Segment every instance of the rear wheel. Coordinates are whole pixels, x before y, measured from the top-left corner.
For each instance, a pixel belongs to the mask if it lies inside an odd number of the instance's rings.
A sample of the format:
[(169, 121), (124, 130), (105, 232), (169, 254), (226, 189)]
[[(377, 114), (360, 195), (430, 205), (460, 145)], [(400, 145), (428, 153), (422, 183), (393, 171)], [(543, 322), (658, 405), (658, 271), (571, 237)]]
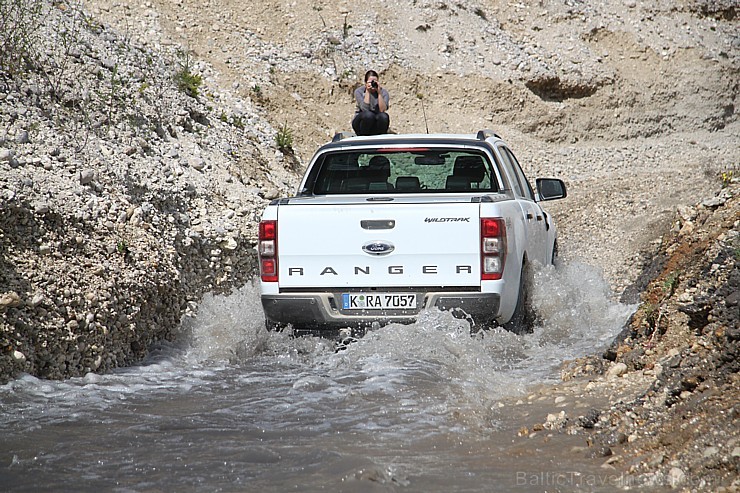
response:
[(533, 310), (531, 306), (530, 290), (532, 279), (531, 270), (525, 262), (520, 277), (519, 290), (517, 302), (514, 313), (509, 321), (504, 324), (504, 328), (516, 334), (529, 333), (533, 331), (535, 318)]

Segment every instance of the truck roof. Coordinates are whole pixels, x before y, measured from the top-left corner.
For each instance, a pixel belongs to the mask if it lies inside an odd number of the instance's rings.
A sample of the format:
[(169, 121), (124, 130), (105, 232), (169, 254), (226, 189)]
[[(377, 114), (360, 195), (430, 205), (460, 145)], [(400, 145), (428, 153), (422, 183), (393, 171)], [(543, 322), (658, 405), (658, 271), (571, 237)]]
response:
[(480, 145), (487, 141), (501, 140), (501, 137), (491, 130), (486, 129), (478, 131), (476, 134), (456, 134), (448, 133), (426, 134), (419, 133), (409, 134), (386, 134), (370, 136), (356, 136), (355, 134), (348, 132), (337, 133), (332, 140), (332, 142), (321, 147), (321, 150), (329, 150), (333, 148), (345, 148), (349, 146), (384, 145), (393, 145), (407, 142), (437, 144)]

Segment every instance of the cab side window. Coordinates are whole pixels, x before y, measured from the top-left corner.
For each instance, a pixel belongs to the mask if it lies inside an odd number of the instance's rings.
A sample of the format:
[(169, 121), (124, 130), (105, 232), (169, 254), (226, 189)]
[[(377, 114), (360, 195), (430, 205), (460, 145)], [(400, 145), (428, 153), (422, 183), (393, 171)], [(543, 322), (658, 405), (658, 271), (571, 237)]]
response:
[(534, 201), (535, 199), (533, 190), (522, 170), (521, 167), (513, 154), (508, 148), (501, 146), (499, 149), (504, 159), (514, 172), (516, 184), (514, 184), (515, 191), (519, 196), (529, 200)]
[(515, 171), (514, 170), (514, 166), (512, 162), (510, 153), (508, 153), (506, 148), (499, 146), (498, 149), (503, 161), (504, 167), (509, 178), (510, 183), (517, 197), (522, 197), (523, 195), (522, 188)]

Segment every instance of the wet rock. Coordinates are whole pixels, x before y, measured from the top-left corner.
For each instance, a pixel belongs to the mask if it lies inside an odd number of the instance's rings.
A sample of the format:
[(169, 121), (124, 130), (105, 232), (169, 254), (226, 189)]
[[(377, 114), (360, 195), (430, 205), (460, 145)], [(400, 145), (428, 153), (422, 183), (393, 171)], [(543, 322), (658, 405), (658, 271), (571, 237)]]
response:
[(20, 296), (14, 291), (10, 291), (2, 294), (0, 294), (0, 312), (12, 308), (20, 306), (21, 302)]
[(624, 375), (628, 370), (628, 368), (626, 364), (622, 362), (619, 362), (612, 365), (607, 371), (606, 378), (612, 380), (618, 378)]
[(559, 430), (564, 429), (568, 422), (568, 418), (564, 410), (556, 414), (548, 414), (545, 421), (542, 425), (544, 429), (555, 430)]
[(597, 409), (590, 409), (585, 415), (579, 416), (577, 421), (580, 426), (586, 429), (592, 429), (599, 419), (601, 412)]
[(613, 345), (608, 348), (605, 351), (602, 356), (605, 360), (614, 362), (617, 358), (618, 354), (616, 345)]
[(657, 452), (652, 455), (647, 462), (647, 465), (652, 468), (658, 467), (659, 466), (663, 463), (665, 459), (665, 455), (663, 453)]
[(613, 455), (613, 451), (609, 446), (603, 445), (596, 445), (590, 449), (587, 455), (591, 458), (598, 458), (609, 457)]
[(627, 442), (628, 438), (626, 434), (622, 432), (618, 431), (613, 431), (608, 434), (605, 439), (607, 445), (612, 446), (622, 445)]

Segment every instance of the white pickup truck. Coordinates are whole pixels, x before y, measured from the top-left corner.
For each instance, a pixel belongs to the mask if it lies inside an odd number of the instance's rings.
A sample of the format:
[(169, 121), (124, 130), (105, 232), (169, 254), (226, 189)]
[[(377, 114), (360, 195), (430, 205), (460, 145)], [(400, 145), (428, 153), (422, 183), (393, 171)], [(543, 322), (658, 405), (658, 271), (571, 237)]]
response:
[(338, 136), (320, 148), (310, 162), (296, 196), (273, 200), (264, 212), (259, 227), (258, 247), (262, 304), (269, 330), (291, 325), (297, 331), (323, 332), (340, 329), (360, 330), (393, 322), (412, 323), (423, 309), (451, 310), (482, 328), (500, 325), (515, 331), (527, 330), (530, 319), (527, 282), (529, 265), (553, 263), (556, 252), (556, 228), (552, 217), (540, 206), (543, 201), (566, 197), (565, 185), (560, 179), (538, 178), (535, 193), (508, 145), (492, 131), (482, 130), (475, 135), (441, 134), (382, 135), (370, 137)]

